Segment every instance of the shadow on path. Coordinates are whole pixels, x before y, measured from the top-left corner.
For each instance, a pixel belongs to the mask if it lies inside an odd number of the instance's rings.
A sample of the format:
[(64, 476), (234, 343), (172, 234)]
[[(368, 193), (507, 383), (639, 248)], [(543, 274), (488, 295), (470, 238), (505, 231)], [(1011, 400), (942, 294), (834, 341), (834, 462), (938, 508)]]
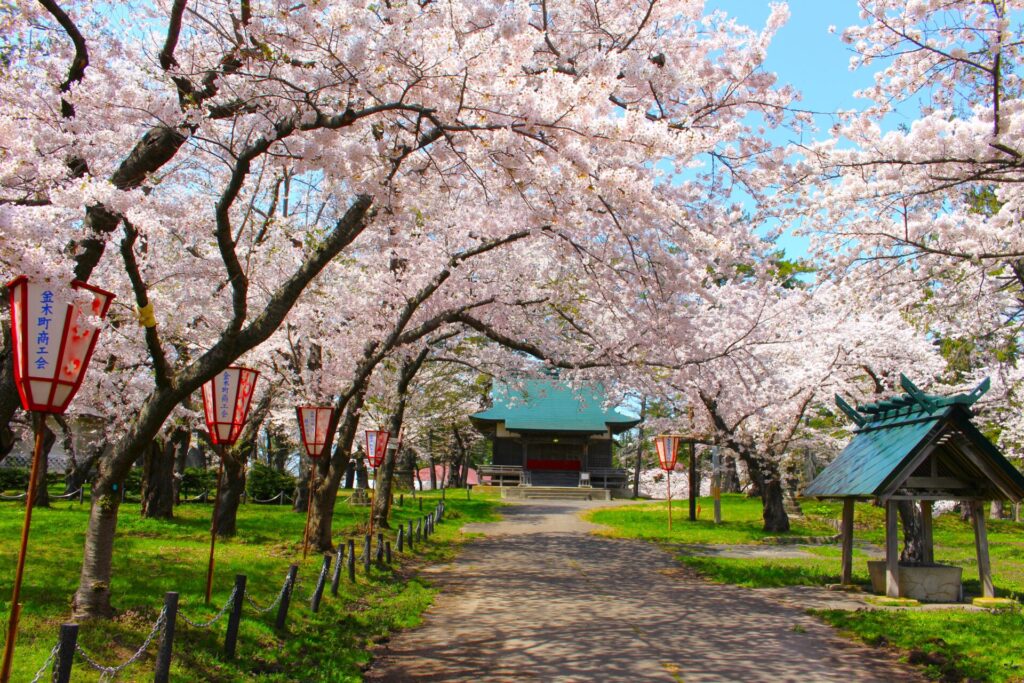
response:
[(369, 681), (467, 681), (492, 680), (581, 681), (650, 680), (673, 681), (825, 681), (916, 680), (915, 674), (882, 654), (837, 638), (830, 628), (797, 610), (766, 599), (747, 589), (706, 583), (674, 563), (668, 554), (646, 542), (605, 538), (587, 533), (595, 527), (579, 519), (575, 512), (599, 505), (549, 503), (505, 508), (502, 523), (473, 526), (489, 536), (469, 543), (455, 563), (426, 572), (442, 591), (421, 628), (396, 635), (366, 675)]

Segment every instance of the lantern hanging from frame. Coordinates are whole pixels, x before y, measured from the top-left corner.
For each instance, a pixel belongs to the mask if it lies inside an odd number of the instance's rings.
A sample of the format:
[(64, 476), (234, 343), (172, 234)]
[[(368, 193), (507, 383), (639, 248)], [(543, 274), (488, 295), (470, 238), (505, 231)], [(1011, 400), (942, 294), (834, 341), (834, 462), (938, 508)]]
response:
[(74, 291), (91, 293), (93, 299), (86, 307), (58, 299), (59, 293), (49, 284), (21, 276), (8, 283), (12, 320), (12, 334), (15, 381), (24, 410), (57, 414), (63, 413), (79, 388), (98, 339), (99, 329), (91, 326), (89, 317), (104, 319), (114, 298), (112, 293), (79, 281), (73, 281), (70, 286)]
[(377, 430), (366, 430), (365, 434), (366, 444), (366, 455), (368, 464), (375, 469), (379, 467), (384, 459), (390, 435), (387, 430), (379, 429)]
[(240, 435), (245, 423), (259, 372), (254, 370), (238, 366), (229, 366), (203, 385), (202, 390), (205, 418), (210, 438), (215, 445), (233, 445)]
[(321, 456), (328, 439), (328, 428), (335, 412), (332, 406), (300, 406), (296, 408), (300, 431), (300, 437), (307, 456), (314, 459)]
[(678, 435), (660, 435), (655, 437), (655, 447), (658, 455), (660, 467), (664, 470), (669, 472), (674, 470), (677, 462), (679, 446), (684, 438)]

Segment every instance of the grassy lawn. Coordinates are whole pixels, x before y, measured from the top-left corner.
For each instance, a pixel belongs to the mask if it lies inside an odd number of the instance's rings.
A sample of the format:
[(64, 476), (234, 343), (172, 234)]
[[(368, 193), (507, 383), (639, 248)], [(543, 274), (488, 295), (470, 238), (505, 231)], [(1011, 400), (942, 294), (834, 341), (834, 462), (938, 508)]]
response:
[[(338, 598), (331, 597), (328, 589), (317, 615), (307, 605), (321, 567), (321, 557), (313, 553), (303, 563), (300, 548), (305, 517), (286, 506), (248, 504), (239, 509), (237, 538), (218, 542), (213, 608), (203, 606), (211, 505), (181, 505), (170, 522), (140, 519), (137, 504), (122, 505), (114, 553), (113, 600), (119, 615), (112, 621), (97, 621), (81, 625), (79, 643), (93, 658), (106, 665), (120, 664), (141, 644), (160, 611), (165, 590), (180, 592), (180, 611), (194, 621), (205, 621), (214, 615), (230, 594), (235, 574), (247, 574), (250, 595), (261, 606), (274, 601), (290, 563), (299, 563), (299, 582), (289, 615), (285, 637), (273, 629), (274, 612), (259, 617), (247, 603), (243, 611), (237, 659), (229, 661), (221, 655), (227, 619), (200, 631), (177, 620), (172, 681), (357, 681), (370, 656), (366, 649), (395, 629), (413, 626), (432, 599), (433, 590), (413, 576), (416, 565), (452, 558), (461, 539), (462, 523), (495, 519), (495, 497), (474, 493), (470, 502), (461, 490), (448, 496), (446, 518), (428, 542), (416, 544), (415, 555), (394, 553), (395, 569), (375, 569), (368, 578), (357, 564), (357, 582), (350, 585), (344, 573)], [(60, 624), (68, 618), (70, 600), (77, 585), (89, 500), (83, 505), (59, 500), (51, 509), (35, 509), (22, 597), (24, 605), (12, 681), (30, 681), (54, 644)], [(0, 571), (0, 612), (5, 628), (23, 511), (18, 503), (2, 502), (0, 508)], [(358, 554), (368, 509), (338, 502), (334, 523), (337, 544), (356, 535)], [(119, 681), (150, 681), (157, 646), (153, 644), (145, 657), (118, 677)], [(393, 521), (406, 521), (421, 516), (417, 502), (406, 495), (404, 508), (394, 507)], [(73, 681), (96, 681), (99, 677), (76, 657)], [(440, 497), (440, 492), (424, 492), (424, 511), (430, 511)], [(394, 531), (386, 533), (394, 545)]]
[[(822, 585), (839, 582), (840, 554), (839, 544), (800, 547), (811, 556), (798, 558), (725, 558), (694, 555), (700, 545), (739, 545), (760, 544), (768, 534), (761, 531), (761, 502), (741, 496), (722, 496), (723, 523), (717, 527), (710, 521), (712, 500), (701, 498), (702, 515), (696, 523), (687, 521), (684, 501), (674, 511), (674, 528), (670, 534), (667, 529), (667, 511), (665, 502), (591, 512), (590, 520), (611, 527), (605, 533), (614, 536), (647, 539), (676, 548), (679, 560), (712, 580), (754, 588), (799, 585)], [(929, 611), (915, 609), (853, 612), (835, 610), (814, 612), (821, 618), (871, 645), (899, 647), (907, 660), (920, 666), (932, 678), (947, 680), (1024, 681), (1024, 612), (1019, 609), (999, 612)], [(1004, 520), (987, 520), (990, 554), (997, 595), (1024, 599), (1024, 525)], [(933, 520), (936, 561), (963, 567), (966, 593), (980, 594), (972, 526), (949, 513)], [(801, 506), (807, 518), (794, 523), (789, 537), (835, 534), (828, 522), (840, 517), (841, 502), (803, 501)], [(875, 545), (880, 552), (884, 544), (884, 509), (865, 503), (855, 505), (855, 541)], [(866, 563), (870, 555), (861, 548), (854, 548), (854, 582), (870, 587)]]

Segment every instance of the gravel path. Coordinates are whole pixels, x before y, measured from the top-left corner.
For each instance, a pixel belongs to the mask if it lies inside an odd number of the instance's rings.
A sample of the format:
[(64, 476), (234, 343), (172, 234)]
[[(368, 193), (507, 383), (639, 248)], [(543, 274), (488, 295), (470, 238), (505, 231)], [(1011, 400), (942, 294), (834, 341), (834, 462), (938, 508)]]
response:
[(374, 665), (365, 676), (369, 681), (774, 681), (914, 681), (919, 676), (882, 652), (865, 648), (838, 637), (833, 630), (795, 608), (743, 588), (711, 584), (693, 576), (652, 543), (593, 536), (595, 526), (580, 520), (578, 511), (609, 504), (560, 501), (506, 506), (501, 523), (469, 525), (465, 530), (485, 533), (486, 537), (469, 542), (453, 564), (433, 568), (424, 574), (442, 590), (420, 628), (400, 633), (378, 651)]

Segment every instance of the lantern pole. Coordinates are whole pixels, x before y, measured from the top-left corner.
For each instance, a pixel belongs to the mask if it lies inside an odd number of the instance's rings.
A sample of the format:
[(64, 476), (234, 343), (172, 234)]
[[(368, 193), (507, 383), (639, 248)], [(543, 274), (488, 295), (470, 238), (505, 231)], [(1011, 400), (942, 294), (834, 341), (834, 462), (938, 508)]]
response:
[(28, 491), (26, 498), (26, 508), (21, 537), (11, 604), (11, 610), (3, 657), (2, 669), (0, 669), (0, 682), (7, 683), (10, 679), (15, 644), (22, 605), (19, 601), (30, 529), (32, 512), (38, 478), (39, 463), (42, 455), (44, 438), (45, 412), (33, 412), (33, 425), (35, 433), (35, 439)]
[(672, 508), (671, 485), (671, 470), (668, 470), (666, 479), (667, 483), (668, 514), (668, 528), (670, 532), (672, 529)]
[(224, 466), (225, 446), (222, 444), (218, 444), (218, 449), (220, 460), (218, 472), (216, 492), (211, 523), (211, 537), (207, 576), (205, 596), (205, 604), (209, 605), (211, 599), (215, 557), (215, 546), (217, 531), (217, 519), (219, 510), (223, 473)]
[(373, 538), (374, 522), (374, 512), (375, 490), (378, 483), (378, 467), (374, 466), (373, 470), (374, 474), (373, 485), (370, 490), (370, 507), (369, 530), (369, 534), (371, 539)]
[(307, 499), (307, 511), (303, 543), (303, 559), (306, 559), (308, 552), (308, 545), (310, 518), (312, 503), (312, 499), (314, 488), (314, 481), (316, 460), (311, 457), (311, 461)]

